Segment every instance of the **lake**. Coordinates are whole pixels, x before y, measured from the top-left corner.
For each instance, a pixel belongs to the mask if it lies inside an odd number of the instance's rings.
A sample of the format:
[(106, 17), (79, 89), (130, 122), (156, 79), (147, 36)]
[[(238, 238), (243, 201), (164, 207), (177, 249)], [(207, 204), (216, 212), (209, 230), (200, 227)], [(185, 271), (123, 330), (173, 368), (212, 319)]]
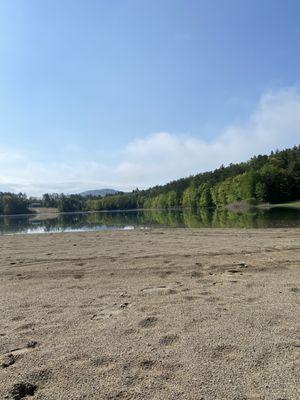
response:
[(188, 209), (180, 210), (147, 210), (143, 211), (139, 210), (130, 211), (79, 213), (67, 213), (49, 216), (41, 215), (5, 216), (0, 216), (0, 234), (35, 233), (63, 232), (80, 231), (99, 231), (103, 230), (130, 229), (164, 228), (170, 227), (175, 228), (185, 227), (194, 228), (271, 228), (300, 227), (300, 210), (291, 208), (274, 208), (263, 210), (254, 208), (246, 212), (235, 212), (227, 210), (213, 209), (202, 209), (194, 211)]

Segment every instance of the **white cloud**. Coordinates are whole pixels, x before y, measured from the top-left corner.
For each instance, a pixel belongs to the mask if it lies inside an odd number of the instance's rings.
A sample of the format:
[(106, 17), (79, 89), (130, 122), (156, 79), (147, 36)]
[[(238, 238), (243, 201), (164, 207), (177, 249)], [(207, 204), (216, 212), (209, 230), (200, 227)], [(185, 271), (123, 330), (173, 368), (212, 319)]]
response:
[(130, 142), (119, 157), (119, 162), (114, 165), (108, 165), (95, 161), (92, 156), (88, 161), (83, 155), (78, 162), (68, 163), (55, 162), (45, 164), (32, 160), (25, 154), (0, 150), (0, 189), (7, 188), (18, 191), (24, 191), (34, 194), (39, 194), (46, 191), (58, 191), (75, 192), (91, 188), (112, 187), (117, 189), (128, 190), (138, 187), (146, 187), (215, 168), (223, 164), (248, 160), (252, 155), (268, 153), (272, 150), (286, 148), (300, 143), (300, 91), (295, 88), (288, 88), (278, 91), (270, 91), (262, 96), (256, 109), (243, 124), (226, 126), (224, 130), (211, 141), (203, 140), (198, 136), (173, 134), (168, 132), (154, 133), (145, 138), (140, 138)]

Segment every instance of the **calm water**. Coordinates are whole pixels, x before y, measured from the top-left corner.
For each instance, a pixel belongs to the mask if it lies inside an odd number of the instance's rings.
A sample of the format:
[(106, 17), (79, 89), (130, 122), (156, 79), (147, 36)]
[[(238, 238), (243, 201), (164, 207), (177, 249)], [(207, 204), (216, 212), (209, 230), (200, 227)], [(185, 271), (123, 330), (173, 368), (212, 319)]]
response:
[(224, 210), (201, 209), (196, 212), (191, 210), (145, 211), (131, 211), (109, 212), (87, 213), (72, 213), (60, 214), (54, 218), (40, 219), (36, 216), (8, 216), (0, 217), (0, 234), (25, 233), (65, 232), (74, 231), (91, 231), (125, 229), (144, 229), (154, 227), (170, 227), (174, 228), (179, 227), (204, 228), (239, 228), (300, 227), (300, 209), (273, 208), (269, 210), (261, 210), (255, 209), (246, 212), (240, 213)]

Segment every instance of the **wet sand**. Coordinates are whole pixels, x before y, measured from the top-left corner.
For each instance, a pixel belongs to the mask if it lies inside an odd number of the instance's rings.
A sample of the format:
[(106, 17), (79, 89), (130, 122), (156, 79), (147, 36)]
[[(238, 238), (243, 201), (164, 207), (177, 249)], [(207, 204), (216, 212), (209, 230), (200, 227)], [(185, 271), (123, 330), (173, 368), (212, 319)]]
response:
[(159, 229), (146, 231), (122, 231), (94, 233), (71, 233), (36, 235), (0, 236), (0, 399), (22, 399), (28, 393), (27, 399), (64, 400), (87, 399), (170, 399), (298, 400), (300, 338), (299, 330), (300, 256), (300, 229), (240, 230)]

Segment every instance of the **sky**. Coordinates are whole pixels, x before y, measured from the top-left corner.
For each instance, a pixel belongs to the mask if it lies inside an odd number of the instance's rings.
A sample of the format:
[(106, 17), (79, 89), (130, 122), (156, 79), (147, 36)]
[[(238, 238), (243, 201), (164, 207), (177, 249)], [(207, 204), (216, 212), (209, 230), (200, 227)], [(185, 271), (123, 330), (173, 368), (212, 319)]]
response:
[(108, 187), (126, 191), (138, 188), (144, 188), (235, 162), (244, 161), (255, 155), (300, 144), (300, 0), (39, 0), (0, 0), (0, 191), (8, 190), (36, 195), (48, 192), (62, 192), (71, 193)]

